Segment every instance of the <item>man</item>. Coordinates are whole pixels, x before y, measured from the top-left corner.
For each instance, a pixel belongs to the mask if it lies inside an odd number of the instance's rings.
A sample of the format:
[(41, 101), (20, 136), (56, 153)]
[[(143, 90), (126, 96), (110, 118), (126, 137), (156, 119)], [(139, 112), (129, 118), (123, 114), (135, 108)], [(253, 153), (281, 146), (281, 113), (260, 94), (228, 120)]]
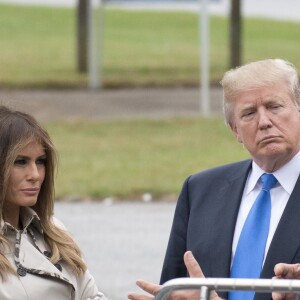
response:
[[(300, 172), (300, 105), (299, 84), (297, 72), (291, 64), (279, 59), (268, 59), (247, 64), (239, 68), (228, 71), (221, 82), (224, 92), (224, 111), (226, 121), (236, 138), (249, 152), (251, 159), (207, 170), (191, 176), (184, 183), (177, 205), (161, 276), (161, 283), (174, 278), (187, 277), (187, 270), (182, 257), (187, 250), (192, 251), (206, 277), (248, 277), (246, 272), (240, 276), (241, 262), (251, 260), (256, 251), (246, 255), (247, 259), (241, 259), (236, 264), (237, 256), (245, 257), (245, 249), (239, 244), (242, 236), (244, 242), (253, 235), (248, 233), (246, 239), (243, 234), (251, 211), (260, 195), (262, 187), (261, 177), (267, 173), (275, 179), (274, 185), (267, 191), (270, 202), (270, 208), (268, 225), (258, 274), (249, 278), (273, 278), (276, 263), (300, 263), (300, 183), (298, 179)], [(259, 293), (248, 298), (244, 296), (237, 299), (270, 300), (272, 295)], [(221, 297), (228, 297), (225, 293)], [(261, 233), (254, 237), (259, 238)]]

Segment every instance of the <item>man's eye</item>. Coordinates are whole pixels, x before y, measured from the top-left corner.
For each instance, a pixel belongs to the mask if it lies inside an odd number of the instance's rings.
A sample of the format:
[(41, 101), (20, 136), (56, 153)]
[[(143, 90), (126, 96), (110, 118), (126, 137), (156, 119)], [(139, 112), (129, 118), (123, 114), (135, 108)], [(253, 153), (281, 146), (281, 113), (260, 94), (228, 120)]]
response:
[(282, 106), (278, 105), (274, 105), (269, 108), (271, 109), (278, 109)]
[(255, 113), (252, 111), (246, 111), (248, 112), (244, 112), (242, 116), (243, 118), (247, 117), (246, 118), (251, 116)]

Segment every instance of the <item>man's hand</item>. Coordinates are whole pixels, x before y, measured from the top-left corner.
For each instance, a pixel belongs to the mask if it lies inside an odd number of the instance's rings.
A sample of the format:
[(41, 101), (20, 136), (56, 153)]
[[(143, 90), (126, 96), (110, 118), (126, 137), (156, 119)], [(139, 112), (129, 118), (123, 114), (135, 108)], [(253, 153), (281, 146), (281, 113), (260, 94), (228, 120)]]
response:
[[(153, 283), (142, 280), (138, 280), (137, 285), (142, 289), (153, 296), (139, 294), (135, 293), (131, 293), (128, 295), (128, 299), (135, 300), (148, 300), (153, 299), (159, 290), (161, 286)], [(184, 261), (188, 271), (190, 277), (199, 278), (203, 278), (204, 275), (198, 263), (195, 259), (191, 251), (187, 251), (184, 255)], [(191, 300), (200, 298), (199, 291), (182, 291), (178, 292), (175, 292), (170, 295), (168, 299), (171, 300)], [(211, 299), (216, 300), (222, 300), (218, 296), (216, 292), (213, 291), (211, 294)]]
[[(288, 264), (280, 263), (275, 266), (274, 270), (275, 276), (272, 278), (283, 279), (300, 279), (300, 264)], [(277, 292), (273, 292), (272, 295), (273, 300), (297, 300), (298, 298), (297, 294), (281, 293)]]

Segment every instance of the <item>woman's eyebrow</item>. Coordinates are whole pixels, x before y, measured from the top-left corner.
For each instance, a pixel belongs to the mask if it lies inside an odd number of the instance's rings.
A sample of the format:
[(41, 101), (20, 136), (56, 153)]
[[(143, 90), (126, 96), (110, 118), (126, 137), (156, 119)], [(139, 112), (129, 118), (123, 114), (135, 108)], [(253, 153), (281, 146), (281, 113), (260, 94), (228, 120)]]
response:
[(29, 157), (25, 155), (17, 155), (17, 158), (21, 158), (28, 159)]
[[(18, 159), (22, 158), (23, 159), (30, 159), (31, 157), (24, 155), (18, 155), (17, 158)], [(40, 158), (45, 158), (48, 156), (46, 154), (42, 154), (36, 157), (37, 158), (39, 159)]]

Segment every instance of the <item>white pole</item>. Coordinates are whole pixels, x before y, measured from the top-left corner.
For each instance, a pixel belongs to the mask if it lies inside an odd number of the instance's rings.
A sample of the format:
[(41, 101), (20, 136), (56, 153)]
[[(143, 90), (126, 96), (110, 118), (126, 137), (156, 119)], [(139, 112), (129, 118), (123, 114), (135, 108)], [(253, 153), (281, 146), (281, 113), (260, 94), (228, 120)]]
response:
[(88, 16), (89, 20), (88, 25), (88, 86), (93, 89), (97, 89), (102, 87), (102, 52), (103, 30), (103, 17), (104, 17), (102, 9), (102, 0), (88, 0)]
[(201, 79), (200, 83), (201, 97), (200, 96), (201, 103), (200, 105), (203, 116), (210, 116), (210, 107), (209, 84), (209, 21), (208, 4), (209, 0), (200, 0), (200, 14), (201, 22), (199, 19), (200, 30), (199, 28), (200, 37), (199, 42), (200, 40), (200, 46), (201, 52), (200, 57)]

